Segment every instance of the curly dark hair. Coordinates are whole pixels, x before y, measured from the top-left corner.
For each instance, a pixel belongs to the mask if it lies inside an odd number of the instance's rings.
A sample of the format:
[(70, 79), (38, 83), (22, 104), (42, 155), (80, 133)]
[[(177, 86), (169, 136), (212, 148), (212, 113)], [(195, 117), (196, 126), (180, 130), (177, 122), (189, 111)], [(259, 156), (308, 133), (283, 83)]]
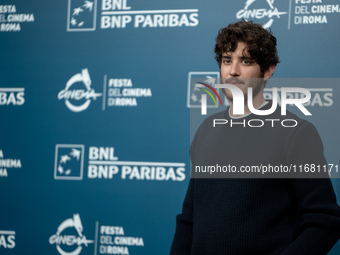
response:
[(243, 18), (241, 21), (231, 24), (224, 28), (219, 30), (218, 34), (216, 38), (216, 43), (214, 51), (216, 55), (214, 56), (220, 67), (221, 66), (222, 54), (226, 52), (234, 52), (239, 42), (244, 42), (249, 46), (245, 49), (249, 52), (251, 58), (259, 65), (262, 73), (264, 73), (270, 66), (274, 65), (276, 66), (280, 61), (277, 53), (276, 44), (277, 46), (276, 39), (272, 34), (271, 30), (266, 30), (260, 24), (255, 24), (251, 21), (245, 21)]

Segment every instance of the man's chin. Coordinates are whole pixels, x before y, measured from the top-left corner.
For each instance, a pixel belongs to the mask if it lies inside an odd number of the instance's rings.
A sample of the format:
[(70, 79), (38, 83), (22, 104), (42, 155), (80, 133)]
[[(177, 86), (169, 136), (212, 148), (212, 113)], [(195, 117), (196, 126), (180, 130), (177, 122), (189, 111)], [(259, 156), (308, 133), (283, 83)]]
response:
[(229, 89), (223, 88), (222, 90), (227, 99), (231, 102), (233, 101), (233, 97), (231, 91)]

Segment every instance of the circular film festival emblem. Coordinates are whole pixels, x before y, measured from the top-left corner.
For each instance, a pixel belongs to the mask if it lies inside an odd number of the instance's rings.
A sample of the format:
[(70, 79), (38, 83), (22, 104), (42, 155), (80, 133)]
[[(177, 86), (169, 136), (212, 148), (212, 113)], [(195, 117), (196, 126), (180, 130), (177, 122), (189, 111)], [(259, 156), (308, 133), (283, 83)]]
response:
[[(101, 93), (95, 93), (94, 89), (91, 88), (91, 84), (92, 82), (87, 68), (83, 69), (81, 73), (76, 74), (70, 78), (66, 84), (66, 85), (65, 89), (64, 89), (58, 93), (58, 99), (60, 100), (64, 99), (66, 105), (71, 111), (76, 112), (80, 112), (86, 110), (89, 106), (91, 102), (91, 98), (92, 99), (96, 100), (97, 98), (98, 97), (102, 95)], [(82, 82), (86, 89), (87, 90), (79, 89), (75, 89), (71, 90), (70, 87), (80, 82)], [(84, 104), (79, 105), (75, 105), (70, 102), (70, 99), (78, 101), (85, 100)]]
[[(74, 219), (70, 218), (62, 222), (57, 229), (57, 231), (55, 235), (53, 235), (49, 238), (49, 242), (51, 245), (56, 244), (56, 247), (58, 251), (61, 255), (79, 255), (82, 250), (82, 245), (83, 243), (86, 247), (90, 243), (92, 243), (95, 241), (91, 240), (87, 240), (85, 236), (85, 235), (82, 234), (83, 228), (79, 215), (80, 214), (75, 214), (74, 213), (73, 218)], [(72, 235), (61, 235), (62, 232), (68, 228), (75, 228), (78, 234), (78, 236)], [(72, 246), (77, 245), (76, 249), (70, 252), (67, 252), (63, 250), (60, 246), (62, 244), (68, 246)]]
[[(238, 19), (242, 19), (243, 17), (247, 22), (249, 18), (256, 19), (261, 19), (265, 18), (267, 21), (262, 25), (265, 29), (270, 27), (273, 23), (275, 17), (280, 19), (280, 15), (287, 14), (287, 12), (279, 12), (277, 8), (273, 6), (274, 2), (274, 0), (247, 0), (245, 3), (244, 9), (241, 10), (237, 12), (236, 17)], [(255, 9), (255, 5), (261, 7)]]

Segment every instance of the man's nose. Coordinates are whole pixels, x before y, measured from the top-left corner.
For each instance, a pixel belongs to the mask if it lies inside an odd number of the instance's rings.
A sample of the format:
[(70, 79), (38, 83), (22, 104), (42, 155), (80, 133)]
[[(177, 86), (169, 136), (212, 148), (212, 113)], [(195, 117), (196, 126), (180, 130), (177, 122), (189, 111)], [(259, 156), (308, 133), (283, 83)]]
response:
[(240, 76), (240, 68), (238, 63), (234, 62), (231, 66), (229, 75), (232, 77), (236, 77)]

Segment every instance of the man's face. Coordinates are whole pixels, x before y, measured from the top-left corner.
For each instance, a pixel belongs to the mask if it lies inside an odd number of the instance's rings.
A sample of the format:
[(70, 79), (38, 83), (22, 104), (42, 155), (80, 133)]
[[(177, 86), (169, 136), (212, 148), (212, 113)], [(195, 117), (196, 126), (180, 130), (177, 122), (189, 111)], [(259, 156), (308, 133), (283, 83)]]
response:
[[(237, 47), (234, 52), (226, 52), (222, 54), (222, 60), (221, 64), (220, 73), (222, 79), (222, 83), (227, 84), (232, 84), (240, 88), (245, 96), (245, 100), (247, 97), (247, 88), (252, 86), (253, 90), (253, 98), (257, 96), (262, 90), (264, 85), (263, 80), (265, 74), (261, 73), (260, 67), (250, 56), (247, 50), (244, 50), (247, 46), (244, 42), (239, 42)], [(224, 88), (223, 91), (226, 96), (228, 100), (232, 101), (232, 95), (229, 89)], [(255, 79), (249, 79), (251, 78), (257, 78)]]

